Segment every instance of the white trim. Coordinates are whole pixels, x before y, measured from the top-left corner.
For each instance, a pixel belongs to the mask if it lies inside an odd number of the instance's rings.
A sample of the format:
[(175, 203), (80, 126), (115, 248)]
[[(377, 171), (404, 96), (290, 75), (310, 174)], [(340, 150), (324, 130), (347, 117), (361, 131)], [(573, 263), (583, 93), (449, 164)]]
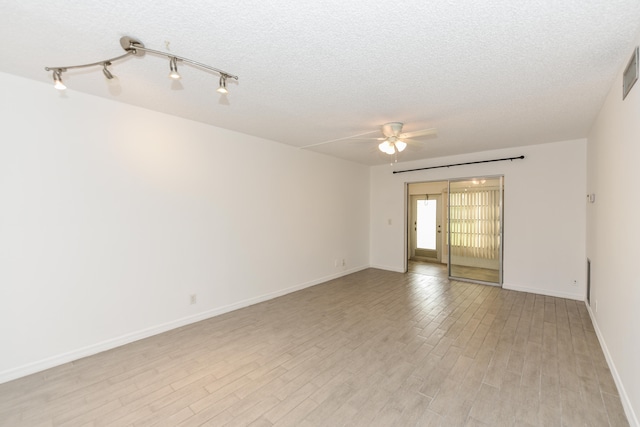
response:
[(366, 265), (350, 269), (274, 292), (196, 314), (110, 339), (78, 349), (0, 372), (0, 384), (29, 375), (102, 352), (190, 324), (269, 300), (341, 277), (363, 270), (370, 267)]
[(371, 265), (370, 268), (374, 268), (383, 270), (388, 271), (396, 272), (401, 273), (405, 273), (405, 270), (394, 267), (387, 266), (381, 265)]
[(554, 290), (543, 289), (526, 287), (526, 286), (515, 285), (504, 283), (503, 282), (502, 289), (512, 290), (531, 293), (536, 294), (556, 297), (581, 301), (585, 301), (584, 295), (580, 294), (567, 293)]
[(640, 424), (624, 387), (609, 351), (602, 334), (598, 326), (595, 315), (593, 313), (590, 306), (585, 301), (585, 305), (589, 314), (598, 339), (603, 350), (604, 355), (617, 387), (621, 400), (621, 402), (628, 420), (630, 427), (640, 427)]

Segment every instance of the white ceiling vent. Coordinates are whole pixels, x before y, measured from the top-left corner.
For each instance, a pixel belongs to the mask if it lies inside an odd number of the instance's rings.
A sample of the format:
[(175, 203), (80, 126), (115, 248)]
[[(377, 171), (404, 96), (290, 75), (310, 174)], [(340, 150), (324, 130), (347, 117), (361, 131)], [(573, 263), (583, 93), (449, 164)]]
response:
[(639, 53), (639, 49), (640, 48), (636, 47), (632, 56), (623, 74), (623, 101), (630, 91), (634, 84), (638, 79), (639, 70), (638, 59)]

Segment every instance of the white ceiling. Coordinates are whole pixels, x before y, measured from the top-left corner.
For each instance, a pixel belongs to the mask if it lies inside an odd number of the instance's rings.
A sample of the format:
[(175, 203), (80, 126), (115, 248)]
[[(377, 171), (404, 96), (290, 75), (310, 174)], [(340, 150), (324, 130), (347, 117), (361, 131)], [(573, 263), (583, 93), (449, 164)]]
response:
[[(216, 94), (218, 77), (180, 63), (180, 90), (168, 79), (169, 61), (159, 56), (131, 57), (110, 67), (119, 80), (116, 85), (108, 85), (99, 68), (64, 72), (68, 98), (80, 91), (300, 147), (375, 130), (388, 121), (405, 122), (404, 132), (436, 127), (439, 135), (424, 142), (421, 149), (402, 152), (397, 160), (404, 161), (585, 137), (620, 68), (628, 61), (640, 26), (640, 0), (536, 0), (416, 1), (362, 0), (296, 1), (288, 0), (217, 2), (202, 0), (72, 1), (0, 0), (0, 38), (3, 42), (0, 71), (50, 83), (52, 75), (44, 70), (44, 66), (64, 66), (98, 61), (121, 54), (120, 37), (126, 35), (139, 39), (149, 48), (168, 51), (239, 75), (239, 82), (229, 82), (229, 96)], [(376, 150), (377, 141), (335, 141), (312, 150), (370, 165), (387, 163), (390, 159)]]

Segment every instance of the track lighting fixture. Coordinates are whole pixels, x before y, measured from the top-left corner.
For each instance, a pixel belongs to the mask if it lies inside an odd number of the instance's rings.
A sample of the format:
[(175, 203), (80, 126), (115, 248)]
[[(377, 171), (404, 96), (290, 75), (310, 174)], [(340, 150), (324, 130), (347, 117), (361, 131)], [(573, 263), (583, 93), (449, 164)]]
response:
[(148, 53), (169, 58), (170, 62), (170, 72), (169, 76), (174, 79), (178, 79), (181, 77), (177, 69), (177, 62), (179, 61), (220, 75), (218, 92), (224, 94), (228, 93), (226, 86), (226, 82), (227, 78), (238, 80), (238, 77), (221, 70), (193, 60), (153, 49), (146, 48), (143, 43), (133, 38), (125, 36), (120, 39), (120, 45), (125, 50), (125, 54), (112, 58), (93, 63), (62, 67), (45, 67), (45, 71), (53, 71), (54, 88), (61, 90), (67, 89), (62, 81), (61, 74), (71, 69), (84, 68), (98, 66), (102, 66), (102, 71), (106, 78), (110, 80), (114, 78), (113, 74), (108, 70), (108, 66), (112, 65), (112, 63), (126, 58), (131, 55), (141, 57)]
[(170, 60), (170, 70), (169, 77), (176, 80), (181, 78), (181, 76), (178, 72), (177, 67), (177, 58), (175, 57), (171, 57)]
[(105, 62), (103, 65), (103, 73), (108, 80), (110, 80), (114, 78), (113, 74), (109, 71), (107, 67), (112, 64), (109, 62)]
[(67, 88), (66, 87), (62, 81), (61, 74), (63, 70), (61, 69), (54, 69), (53, 72), (54, 87), (59, 90), (64, 90)]
[(226, 88), (226, 81), (227, 75), (223, 74), (220, 77), (219, 83), (219, 87), (216, 91), (222, 94), (227, 94), (228, 92), (228, 90)]

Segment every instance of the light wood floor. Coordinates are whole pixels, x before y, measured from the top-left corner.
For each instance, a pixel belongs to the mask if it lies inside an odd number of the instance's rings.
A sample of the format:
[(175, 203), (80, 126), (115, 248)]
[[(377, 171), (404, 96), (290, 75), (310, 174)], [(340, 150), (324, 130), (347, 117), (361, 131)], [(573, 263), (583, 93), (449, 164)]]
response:
[(623, 426), (628, 425), (612, 378), (583, 302), (503, 290), (496, 287), (449, 281), (436, 271), (404, 274), (369, 269), (318, 286), (182, 328), (30, 376), (0, 386), (0, 426), (207, 425), (298, 426), (412, 426)]
[(499, 282), (499, 271), (494, 269), (489, 269), (476, 267), (472, 267), (456, 265), (451, 265), (451, 276), (458, 278), (464, 278), (472, 280), (498, 284)]
[[(458, 278), (465, 278), (471, 280), (498, 284), (499, 280), (499, 271), (497, 270), (474, 267), (456, 265), (452, 265), (452, 276)], [(425, 261), (410, 259), (408, 262), (408, 272), (422, 274), (437, 275), (443, 277), (447, 277), (447, 266), (434, 260), (435, 261)]]

